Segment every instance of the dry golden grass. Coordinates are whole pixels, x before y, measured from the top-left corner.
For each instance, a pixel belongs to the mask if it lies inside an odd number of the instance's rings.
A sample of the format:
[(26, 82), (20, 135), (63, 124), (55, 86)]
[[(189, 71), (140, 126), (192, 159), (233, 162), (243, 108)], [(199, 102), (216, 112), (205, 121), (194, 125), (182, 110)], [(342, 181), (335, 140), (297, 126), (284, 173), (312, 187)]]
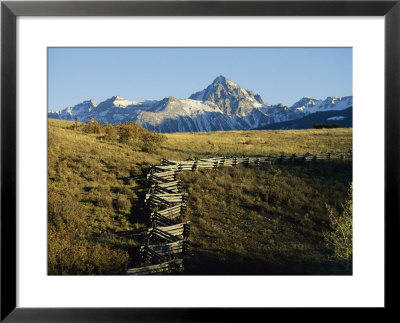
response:
[(113, 274), (120, 273), (124, 264), (128, 262), (132, 266), (139, 264), (137, 250), (143, 237), (138, 233), (146, 227), (143, 218), (143, 195), (144, 175), (150, 165), (158, 164), (162, 157), (177, 160), (183, 160), (188, 158), (221, 155), (241, 155), (294, 154), (329, 152), (345, 152), (352, 148), (352, 129), (337, 129), (278, 131), (239, 131), (204, 133), (186, 133), (166, 134), (167, 140), (157, 152), (146, 152), (136, 146), (109, 140), (98, 134), (88, 134), (82, 130), (82, 125), (74, 129), (74, 123), (70, 122), (50, 119), (48, 123), (48, 175), (49, 209), (49, 274)]
[[(237, 274), (277, 274), (281, 275), (328, 274), (352, 274), (348, 258), (343, 262), (335, 256), (335, 244), (327, 243), (324, 238), (324, 232), (329, 232), (331, 226), (329, 213), (333, 212), (339, 214), (348, 198), (347, 191), (350, 185), (352, 176), (352, 165), (350, 161), (320, 162), (303, 164), (265, 165), (260, 168), (252, 166), (223, 167), (216, 170), (202, 170), (198, 172), (183, 172), (181, 176), (185, 188), (190, 196), (185, 220), (191, 221), (191, 254), (185, 257), (185, 274), (205, 274), (218, 275)], [(329, 233), (336, 238), (337, 233)]]
[[(330, 152), (346, 152), (352, 148), (352, 128), (340, 128), (338, 129), (280, 130), (264, 130), (213, 132), (179, 133), (165, 134), (167, 141), (162, 144), (160, 151), (151, 155), (143, 153), (134, 152), (134, 155), (146, 162), (153, 163), (163, 156), (170, 159), (186, 159), (192, 157), (199, 157), (219, 155), (245, 155), (249, 156), (274, 154), (296, 154)], [(68, 129), (73, 124), (72, 122), (49, 119), (49, 132), (55, 129), (67, 139), (72, 140), (71, 145), (76, 138), (83, 146), (88, 139), (87, 144), (94, 145), (99, 148), (109, 150), (103, 152), (110, 156), (115, 155), (116, 151), (128, 151), (132, 154), (132, 150), (129, 146), (107, 142), (102, 142), (96, 139), (97, 135), (84, 134)]]
[(48, 167), (49, 239), (48, 266), (49, 274), (113, 274), (121, 272), (124, 264), (135, 260), (131, 255), (141, 243), (141, 237), (137, 239), (125, 236), (125, 233), (146, 227), (141, 216), (142, 200), (139, 189), (143, 187), (143, 170), (150, 165), (159, 162), (159, 156), (135, 150), (135, 148), (127, 145), (99, 140), (99, 135), (83, 133), (83, 131), (71, 129), (72, 122), (49, 120), (48, 127)]
[(352, 128), (340, 128), (338, 129), (320, 129), (298, 130), (271, 130), (235, 131), (204, 133), (181, 133), (167, 134), (168, 141), (163, 145), (163, 151), (166, 156), (176, 153), (174, 156), (184, 158), (188, 156), (193, 157), (201, 157), (211, 155), (243, 155), (250, 156), (274, 154), (297, 154), (331, 152), (346, 152), (352, 148)]

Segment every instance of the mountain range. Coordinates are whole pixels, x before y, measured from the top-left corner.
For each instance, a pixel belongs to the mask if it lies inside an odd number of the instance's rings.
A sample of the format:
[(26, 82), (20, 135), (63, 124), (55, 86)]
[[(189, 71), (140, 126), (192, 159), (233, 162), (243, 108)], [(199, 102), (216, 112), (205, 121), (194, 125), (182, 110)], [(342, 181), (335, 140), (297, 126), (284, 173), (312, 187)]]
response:
[(118, 96), (114, 96), (98, 104), (92, 100), (87, 100), (72, 107), (68, 107), (58, 111), (48, 111), (49, 118), (75, 121), (78, 117), (80, 122), (88, 122), (90, 118), (96, 118), (100, 123), (137, 122), (149, 130), (161, 133), (259, 129), (292, 129), (308, 127), (310, 122), (301, 122), (302, 119), (311, 120), (315, 123), (338, 123), (348, 127), (352, 127), (352, 96), (341, 97), (335, 96), (320, 100), (305, 96), (289, 107), (281, 104), (274, 105), (264, 102), (260, 95), (245, 89), (224, 76), (220, 75), (204, 90), (193, 93), (188, 99), (179, 99), (172, 96), (159, 100), (130, 101)]

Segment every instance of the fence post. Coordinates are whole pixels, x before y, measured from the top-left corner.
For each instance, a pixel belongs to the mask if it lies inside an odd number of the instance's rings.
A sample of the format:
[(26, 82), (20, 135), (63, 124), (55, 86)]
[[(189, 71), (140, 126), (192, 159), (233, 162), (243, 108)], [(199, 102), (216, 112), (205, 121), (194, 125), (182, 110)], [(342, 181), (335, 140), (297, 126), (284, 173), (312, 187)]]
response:
[(215, 160), (213, 167), (214, 170), (216, 170), (218, 166), (218, 162), (219, 164), (218, 160)]

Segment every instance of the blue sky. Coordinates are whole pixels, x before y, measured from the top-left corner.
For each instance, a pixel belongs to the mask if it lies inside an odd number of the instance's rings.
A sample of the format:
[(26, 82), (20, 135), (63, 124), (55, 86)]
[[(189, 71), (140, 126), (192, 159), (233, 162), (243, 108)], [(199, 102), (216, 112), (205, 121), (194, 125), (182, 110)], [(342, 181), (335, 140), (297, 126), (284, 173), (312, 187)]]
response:
[(204, 89), (219, 75), (224, 75), (229, 79), (250, 90), (261, 95), (264, 101), (273, 104), (281, 103), (290, 106), (305, 95), (323, 100), (328, 96), (343, 96), (352, 95), (352, 48), (346, 48), (48, 48), (48, 109), (59, 110), (91, 98), (98, 103), (116, 94), (129, 100), (160, 99), (169, 96), (180, 98), (187, 98), (193, 93)]

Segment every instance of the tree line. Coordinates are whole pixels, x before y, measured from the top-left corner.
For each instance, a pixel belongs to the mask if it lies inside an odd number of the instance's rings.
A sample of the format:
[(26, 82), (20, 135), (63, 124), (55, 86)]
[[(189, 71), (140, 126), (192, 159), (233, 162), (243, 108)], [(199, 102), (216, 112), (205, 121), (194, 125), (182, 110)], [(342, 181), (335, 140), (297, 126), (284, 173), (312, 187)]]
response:
[(320, 124), (318, 123), (313, 125), (313, 128), (318, 129), (323, 129), (328, 128), (326, 129), (335, 128), (340, 128), (340, 125), (336, 123), (330, 124)]

